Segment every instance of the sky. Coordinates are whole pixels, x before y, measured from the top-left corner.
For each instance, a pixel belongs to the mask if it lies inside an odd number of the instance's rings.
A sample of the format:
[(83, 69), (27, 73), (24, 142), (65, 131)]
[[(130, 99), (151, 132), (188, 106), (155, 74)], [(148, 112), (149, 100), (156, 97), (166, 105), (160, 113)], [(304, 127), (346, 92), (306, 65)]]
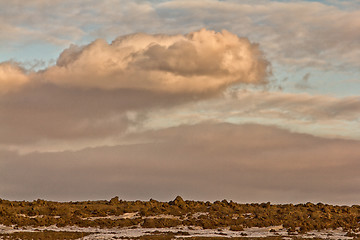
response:
[(225, 199), (240, 202), (305, 203), (358, 204), (360, 200), (360, 30), (360, 0), (291, 1), (243, 0), (201, 0), (197, 1), (183, 0), (136, 1), (114, 0), (101, 1), (89, 0), (44, 0), (10, 1), (0, 0), (0, 198), (14, 200), (30, 200), (39, 199), (67, 201), (109, 199), (115, 196), (127, 200), (171, 200), (180, 194), (184, 199), (212, 201)]

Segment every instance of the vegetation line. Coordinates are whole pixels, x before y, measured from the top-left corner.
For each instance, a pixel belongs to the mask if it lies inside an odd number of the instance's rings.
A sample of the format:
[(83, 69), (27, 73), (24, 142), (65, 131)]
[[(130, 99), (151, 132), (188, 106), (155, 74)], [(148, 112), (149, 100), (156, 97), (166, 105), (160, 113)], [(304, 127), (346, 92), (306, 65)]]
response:
[(10, 201), (0, 199), (0, 223), (9, 226), (14, 226), (20, 228), (28, 226), (38, 227), (55, 225), (59, 227), (69, 226), (111, 228), (133, 227), (152, 228), (164, 228), (180, 226), (197, 227), (204, 229), (228, 228), (233, 231), (241, 231), (245, 228), (260, 227), (282, 226), (290, 232), (304, 233), (312, 230), (333, 229), (341, 228), (350, 233), (360, 231), (360, 206), (356, 205), (350, 206), (336, 206), (319, 203), (315, 204), (309, 203), (295, 205), (291, 204), (273, 205), (269, 203), (254, 204), (241, 204), (226, 200), (213, 202), (191, 201), (184, 201), (180, 196), (169, 202), (160, 202), (155, 200), (145, 201), (124, 201), (115, 196), (109, 201), (58, 202), (39, 200), (30, 202), (24, 201)]

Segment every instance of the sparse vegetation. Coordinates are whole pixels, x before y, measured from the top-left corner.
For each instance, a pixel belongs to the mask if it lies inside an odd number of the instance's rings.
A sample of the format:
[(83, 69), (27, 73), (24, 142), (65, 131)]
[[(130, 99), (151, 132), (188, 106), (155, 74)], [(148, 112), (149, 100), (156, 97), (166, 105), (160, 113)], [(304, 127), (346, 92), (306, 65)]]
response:
[(67, 240), (83, 238), (84, 237), (91, 234), (92, 233), (72, 232), (65, 232), (45, 231), (41, 231), (37, 232), (17, 232), (9, 234), (4, 234), (0, 233), (0, 239), (13, 240), (19, 240), (17, 239), (26, 240)]
[[(358, 232), (360, 225), (360, 206), (356, 205), (350, 206), (336, 206), (319, 203), (315, 204), (310, 203), (293, 205), (294, 204), (274, 205), (269, 203), (255, 204), (240, 204), (227, 200), (213, 202), (185, 201), (180, 197), (170, 202), (160, 202), (152, 199), (148, 201), (123, 201), (116, 197), (108, 201), (67, 202), (67, 203), (38, 200), (32, 202), (0, 200), (0, 222), (5, 225), (18, 227), (29, 226), (45, 226), (56, 225), (60, 227), (66, 226), (93, 227), (107, 228), (136, 226), (147, 228), (158, 228), (173, 227), (181, 225), (211, 229), (227, 227), (234, 231), (241, 231), (245, 228), (252, 227), (266, 227), (282, 225), (291, 233), (296, 232), (304, 233), (311, 230), (334, 229), (341, 227), (346, 231)], [(130, 217), (124, 216), (130, 213), (135, 213)]]

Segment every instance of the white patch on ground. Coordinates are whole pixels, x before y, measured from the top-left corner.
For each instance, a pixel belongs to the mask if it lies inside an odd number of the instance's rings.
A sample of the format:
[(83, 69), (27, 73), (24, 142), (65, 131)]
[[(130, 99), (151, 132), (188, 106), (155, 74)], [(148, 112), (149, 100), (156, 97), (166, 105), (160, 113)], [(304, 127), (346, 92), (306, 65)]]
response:
[(210, 214), (207, 212), (197, 212), (192, 215), (193, 218), (197, 218), (201, 216), (207, 216)]
[(141, 217), (144, 219), (159, 219), (163, 218), (170, 219), (180, 219), (180, 217), (179, 216), (169, 215), (162, 214), (158, 215), (145, 217)]
[[(46, 217), (44, 215), (40, 215), (30, 216), (23, 214), (16, 214), (21, 217), (33, 219), (36, 218), (41, 218)], [(55, 218), (59, 218), (62, 216), (46, 216), (49, 217)]]
[(130, 213), (124, 213), (123, 215), (115, 216), (115, 215), (99, 217), (92, 217), (82, 218), (82, 220), (90, 220), (92, 221), (98, 219), (109, 219), (113, 220), (122, 219), (135, 219), (141, 217), (138, 212), (134, 212)]
[(254, 218), (254, 214), (252, 213), (245, 213), (242, 215), (246, 218), (244, 219), (250, 219)]
[(138, 218), (147, 219), (159, 219), (163, 218), (170, 219), (180, 219), (180, 217), (179, 216), (160, 214), (161, 215), (149, 216), (145, 217), (140, 215), (138, 212), (133, 212), (135, 213), (126, 213), (122, 215), (116, 216), (115, 215), (99, 217), (92, 217), (82, 218), (82, 220), (88, 220), (93, 221), (99, 219), (108, 219), (112, 220), (123, 219), (134, 219)]
[[(275, 226), (263, 228), (254, 227), (252, 228), (245, 228), (244, 231), (230, 231), (229, 228), (209, 229), (202, 229), (199, 227), (192, 227), (182, 226), (171, 228), (118, 228), (104, 229), (87, 227), (89, 228), (83, 228), (75, 226), (61, 227), (54, 226), (44, 227), (27, 227), (19, 229), (2, 225), (0, 225), (0, 232), (3, 233), (26, 232), (45, 231), (43, 230), (54, 231), (88, 232), (95, 233), (83, 238), (87, 240), (102, 239), (107, 239), (127, 237), (132, 238), (148, 235), (159, 233), (178, 233), (178, 237), (253, 237), (258, 237), (281, 236), (285, 239), (291, 239), (291, 237), (313, 238), (349, 240), (354, 238), (345, 236), (346, 232), (341, 229), (331, 230), (313, 231), (303, 234), (294, 233), (289, 235), (287, 231), (280, 226)], [(275, 229), (277, 232), (270, 232), (271, 229)], [(187, 233), (190, 235), (182, 235), (181, 232)]]

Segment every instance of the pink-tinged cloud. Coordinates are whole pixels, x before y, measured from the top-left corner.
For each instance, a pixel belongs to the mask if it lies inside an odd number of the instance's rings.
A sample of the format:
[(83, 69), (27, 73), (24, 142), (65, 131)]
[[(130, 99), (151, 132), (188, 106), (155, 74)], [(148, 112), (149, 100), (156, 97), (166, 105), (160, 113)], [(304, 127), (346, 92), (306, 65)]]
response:
[(202, 29), (202, 30), (184, 35), (159, 35), (135, 34), (119, 37), (110, 44), (103, 40), (99, 39), (86, 46), (73, 46), (63, 51), (58, 60), (56, 66), (51, 67), (38, 75), (46, 81), (63, 86), (106, 89), (131, 89), (179, 93), (195, 93), (217, 92), (232, 84), (241, 83), (263, 84), (267, 82), (267, 78), (270, 69), (269, 64), (264, 58), (257, 44), (250, 43), (248, 39), (239, 37), (227, 31), (218, 32)]
[[(15, 63), (8, 62), (0, 64), (0, 145), (18, 148), (17, 144), (46, 143), (52, 140), (80, 140), (84, 141), (117, 136), (144, 116), (144, 112), (150, 111), (156, 108), (166, 108), (192, 101), (211, 97), (222, 92), (230, 85), (239, 83), (266, 84), (270, 67), (256, 44), (250, 43), (248, 39), (239, 37), (227, 31), (217, 32), (203, 29), (186, 35), (164, 35), (136, 34), (119, 37), (110, 44), (100, 39), (85, 46), (71, 46), (62, 52), (55, 65), (40, 71), (27, 73)], [(128, 111), (136, 111), (136, 119), (128, 116)]]
[(29, 77), (25, 72), (25, 70), (20, 67), (15, 63), (9, 62), (2, 62), (4, 63), (0, 63), (0, 94), (4, 94), (10, 92), (12, 92), (17, 90), (22, 87), (21, 86), (25, 84), (29, 81)]

